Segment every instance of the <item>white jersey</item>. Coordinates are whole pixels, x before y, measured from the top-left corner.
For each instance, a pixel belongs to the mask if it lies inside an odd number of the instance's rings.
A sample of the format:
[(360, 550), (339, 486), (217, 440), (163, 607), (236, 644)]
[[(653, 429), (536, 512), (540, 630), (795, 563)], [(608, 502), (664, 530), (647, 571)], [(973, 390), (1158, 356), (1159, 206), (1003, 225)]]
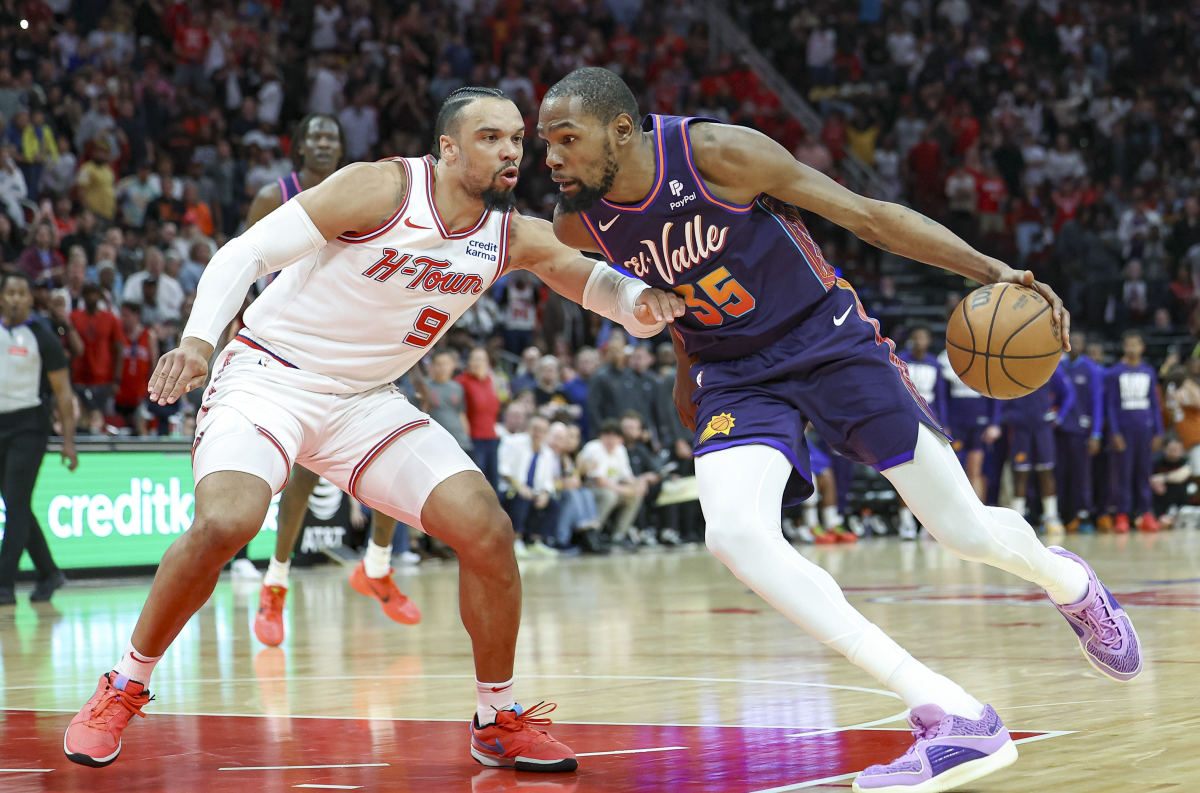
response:
[(429, 157), (400, 159), (409, 179), (406, 199), (393, 216), (374, 230), (356, 234), (343, 234), (309, 258), (284, 269), (244, 314), (246, 328), (238, 337), (286, 364), (334, 381), (326, 384), (314, 383), (314, 390), (358, 393), (392, 381), (407, 372), (500, 275), (507, 253), (509, 213), (486, 210), (471, 228), (451, 234), (433, 204), (433, 159)]

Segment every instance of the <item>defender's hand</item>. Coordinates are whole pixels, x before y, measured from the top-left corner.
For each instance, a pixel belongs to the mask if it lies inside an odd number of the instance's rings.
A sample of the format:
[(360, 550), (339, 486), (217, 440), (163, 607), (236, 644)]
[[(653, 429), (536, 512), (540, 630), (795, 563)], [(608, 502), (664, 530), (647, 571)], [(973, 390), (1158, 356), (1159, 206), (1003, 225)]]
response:
[(1062, 301), (1050, 286), (1042, 282), (1036, 280), (1032, 271), (1009, 269), (997, 279), (996, 283), (1013, 283), (1028, 287), (1038, 292), (1050, 305), (1052, 314), (1051, 318), (1054, 325), (1059, 331), (1061, 336), (1063, 349), (1067, 351), (1071, 350), (1069, 337), (1070, 325), (1070, 313), (1064, 306)]
[(149, 398), (161, 405), (174, 404), (183, 393), (204, 385), (208, 371), (208, 360), (213, 350), (212, 345), (193, 337), (183, 339), (179, 347), (162, 355), (148, 383)]
[(654, 325), (661, 322), (671, 323), (686, 312), (686, 305), (682, 297), (675, 293), (655, 288), (647, 288), (641, 292), (635, 303), (634, 316), (640, 322), (646, 325)]

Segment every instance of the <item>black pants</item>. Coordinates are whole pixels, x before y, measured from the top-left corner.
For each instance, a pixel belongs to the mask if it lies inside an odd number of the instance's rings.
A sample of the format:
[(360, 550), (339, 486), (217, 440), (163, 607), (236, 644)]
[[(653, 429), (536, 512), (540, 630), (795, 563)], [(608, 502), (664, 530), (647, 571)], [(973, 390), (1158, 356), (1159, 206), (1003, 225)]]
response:
[(39, 578), (47, 578), (57, 570), (42, 530), (35, 517), (32, 507), (32, 490), (46, 450), (48, 435), (39, 415), (31, 421), (16, 420), (10, 415), (0, 415), (0, 495), (4, 499), (6, 510), (6, 521), (3, 541), (0, 545), (0, 588), (7, 589), (13, 588), (22, 551), (27, 551), (38, 573)]

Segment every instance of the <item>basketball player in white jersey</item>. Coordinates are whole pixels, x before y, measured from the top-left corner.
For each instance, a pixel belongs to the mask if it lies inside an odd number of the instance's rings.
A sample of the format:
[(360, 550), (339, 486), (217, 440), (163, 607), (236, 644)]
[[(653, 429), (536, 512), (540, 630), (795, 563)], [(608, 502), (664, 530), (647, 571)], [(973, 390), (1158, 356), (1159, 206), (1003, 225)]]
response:
[[(256, 637), (267, 646), (277, 646), (283, 643), (285, 633), (283, 610), (289, 588), (290, 560), (300, 535), (309, 500), (319, 480), (317, 475), (300, 465), (294, 465), (287, 485), (280, 495), (275, 548), (260, 590), (260, 601), (253, 628)], [(302, 192), (321, 183), (343, 165), (344, 131), (336, 117), (323, 114), (310, 114), (300, 121), (293, 137), (295, 170), (287, 176), (265, 185), (251, 203), (247, 219), (248, 228), (281, 205), (293, 199)], [(390, 563), (391, 547), (396, 525), (394, 518), (373, 509), (371, 535), (364, 558), (353, 571), (350, 582), (356, 591), (376, 598), (387, 617), (404, 624), (417, 624), (421, 617), (419, 609), (395, 584)]]
[(468, 88), (449, 95), (434, 126), (439, 156), (350, 165), (276, 210), (218, 252), (205, 270), (180, 347), (162, 356), (149, 384), (150, 398), (166, 405), (205, 381), (214, 342), (238, 310), (250, 282), (276, 270), (282, 274), (245, 313), (246, 329), (220, 353), (201, 408), (194, 445), (195, 517), (192, 526), (166, 552), (125, 653), (67, 729), (63, 748), (72, 762), (101, 767), (117, 759), (127, 721), (149, 701), (148, 682), (154, 666), (187, 621), (209, 598), (223, 564), (260, 528), (273, 493), (282, 489), (296, 461), (372, 507), (420, 528), (454, 548), (460, 563), (460, 614), (473, 644), (478, 702), (470, 727), (470, 753), (483, 765), (538, 771), (572, 771), (578, 766), (574, 753), (541, 729), (553, 704), (522, 711), (512, 696), (514, 655), (521, 610), (521, 587), (511, 525), (490, 485), (450, 434), (409, 403), (390, 383), (410, 368), (505, 269), (528, 269), (563, 295), (625, 326), (634, 336), (652, 336), (685, 310), (681, 298), (629, 279), (557, 242), (550, 223), (511, 212), (525, 128), (517, 107), (497, 90)]

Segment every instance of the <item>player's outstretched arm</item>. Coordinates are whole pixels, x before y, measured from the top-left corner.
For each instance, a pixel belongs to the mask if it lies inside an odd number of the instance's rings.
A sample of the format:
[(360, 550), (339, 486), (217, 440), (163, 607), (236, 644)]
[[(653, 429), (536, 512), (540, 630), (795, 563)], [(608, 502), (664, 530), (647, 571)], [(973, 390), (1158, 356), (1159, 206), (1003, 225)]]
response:
[(578, 251), (561, 243), (555, 235), (554, 227), (549, 221), (513, 214), (510, 218), (508, 268), (526, 269), (535, 274), (553, 290), (588, 309), (623, 325), (630, 334), (639, 338), (648, 338), (660, 332), (664, 326), (685, 313), (686, 306), (682, 298), (675, 293), (648, 287), (640, 281), (623, 275), (606, 263), (581, 256)]
[(207, 362), (221, 334), (243, 304), (247, 290), (255, 280), (313, 255), (330, 240), (343, 233), (371, 229), (390, 216), (403, 201), (407, 185), (402, 168), (393, 162), (354, 164), (343, 168), (321, 183), (274, 210), (216, 252), (199, 281), (195, 301), (179, 347), (165, 354), (159, 361), (149, 383), (150, 398), (161, 404), (171, 404), (187, 391), (203, 384), (207, 371)]
[(1034, 279), (1033, 272), (1015, 269), (994, 258), (980, 253), (944, 226), (918, 212), (898, 204), (876, 200), (854, 193), (820, 172), (799, 162), (778, 143), (753, 129), (733, 125), (697, 124), (693, 128), (694, 159), (705, 181), (727, 199), (747, 204), (762, 192), (822, 216), (856, 234), (861, 239), (884, 250), (954, 272), (984, 284), (1010, 282), (1034, 288), (1051, 304), (1055, 322), (1061, 331), (1065, 349), (1069, 349), (1069, 314), (1051, 287)]

